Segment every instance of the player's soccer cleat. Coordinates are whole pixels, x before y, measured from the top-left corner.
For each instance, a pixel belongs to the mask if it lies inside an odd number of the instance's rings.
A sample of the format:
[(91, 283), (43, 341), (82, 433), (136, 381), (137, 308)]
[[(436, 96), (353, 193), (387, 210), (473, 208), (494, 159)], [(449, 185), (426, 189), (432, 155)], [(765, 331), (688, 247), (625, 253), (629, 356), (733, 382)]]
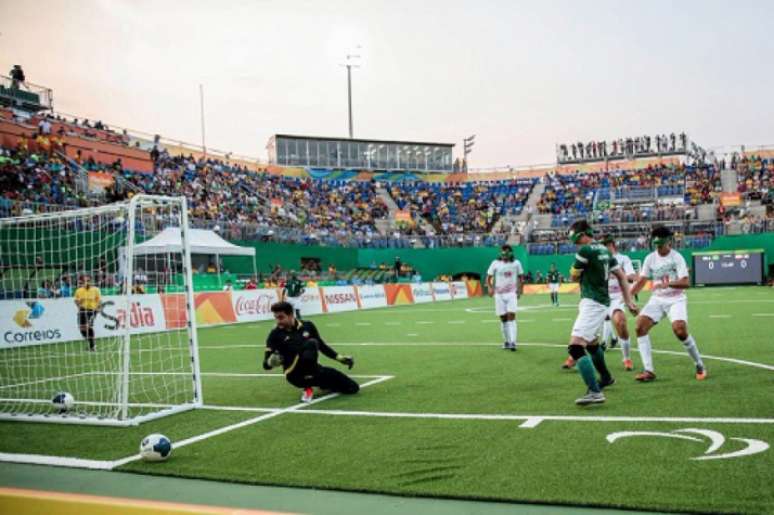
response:
[(508, 350), (509, 348), (509, 344), (508, 342), (504, 342), (501, 348), (504, 350)]
[(611, 338), (609, 348), (616, 348), (618, 344), (618, 338)]
[(587, 394), (580, 398), (576, 399), (575, 403), (578, 405), (582, 405), (597, 404), (604, 403), (606, 399), (602, 392), (596, 392), (588, 391)]
[(509, 350), (513, 352), (515, 352), (517, 349), (517, 347), (515, 343), (511, 343), (513, 344), (509, 344), (508, 349)]
[(87, 350), (90, 352), (96, 352), (96, 346), (90, 346)]
[(301, 402), (308, 403), (312, 401), (314, 394), (313, 389), (311, 388), (305, 388), (302, 395), (301, 399)]
[(624, 359), (623, 362), (623, 366), (625, 371), (632, 371), (634, 367), (633, 368), (633, 363), (631, 359)]
[(635, 379), (640, 382), (651, 382), (655, 380), (657, 376), (653, 372), (645, 370), (635, 376)]
[(599, 383), (600, 389), (602, 389), (611, 386), (616, 382), (614, 377), (610, 376), (607, 380), (600, 380)]
[(568, 357), (565, 361), (562, 366), (562, 369), (569, 369), (574, 367), (575, 365), (575, 361), (572, 357)]
[(701, 381), (707, 378), (707, 372), (705, 368), (697, 364), (696, 369), (696, 379)]

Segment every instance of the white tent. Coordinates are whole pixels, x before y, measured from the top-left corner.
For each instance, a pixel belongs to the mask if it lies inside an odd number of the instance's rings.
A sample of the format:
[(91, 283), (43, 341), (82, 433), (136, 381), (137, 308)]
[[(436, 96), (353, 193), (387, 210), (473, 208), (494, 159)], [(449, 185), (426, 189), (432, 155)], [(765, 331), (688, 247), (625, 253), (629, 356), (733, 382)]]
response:
[[(196, 229), (189, 229), (188, 233), (190, 240), (189, 244), (191, 254), (216, 255), (218, 273), (220, 273), (220, 256), (252, 256), (254, 273), (256, 274), (255, 249), (251, 247), (240, 247), (225, 240), (212, 230)], [(141, 255), (160, 254), (182, 252), (181, 232), (178, 227), (171, 227), (165, 229), (154, 237), (134, 247), (134, 255)]]

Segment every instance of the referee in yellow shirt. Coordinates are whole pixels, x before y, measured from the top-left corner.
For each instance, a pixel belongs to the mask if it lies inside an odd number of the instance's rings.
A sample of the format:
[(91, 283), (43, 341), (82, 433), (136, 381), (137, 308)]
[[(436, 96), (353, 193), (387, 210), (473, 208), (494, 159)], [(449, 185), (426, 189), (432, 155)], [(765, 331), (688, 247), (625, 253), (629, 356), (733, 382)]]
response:
[(83, 336), (89, 342), (89, 351), (96, 351), (95, 334), (93, 326), (95, 317), (100, 304), (100, 292), (99, 288), (90, 284), (90, 279), (89, 275), (84, 274), (81, 279), (82, 286), (76, 289), (74, 296), (74, 300), (79, 309), (78, 316), (78, 320), (80, 331)]

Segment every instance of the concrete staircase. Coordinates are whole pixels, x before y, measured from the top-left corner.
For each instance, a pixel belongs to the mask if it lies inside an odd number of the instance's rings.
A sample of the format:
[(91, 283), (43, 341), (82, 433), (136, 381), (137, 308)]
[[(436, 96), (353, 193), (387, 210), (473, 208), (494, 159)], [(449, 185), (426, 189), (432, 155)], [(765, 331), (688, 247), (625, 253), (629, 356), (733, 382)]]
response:
[[(386, 226), (391, 233), (395, 226), (394, 222), (395, 218), (395, 213), (400, 210), (397, 205), (384, 187), (380, 185), (376, 189), (377, 194), (386, 204), (389, 210), (389, 215), (388, 220), (380, 220), (379, 222), (386, 222)], [(420, 217), (418, 220), (419, 225), (425, 233), (435, 234), (434, 228), (424, 219)], [(382, 227), (377, 223), (377, 227), (381, 231)]]
[(721, 171), (721, 184), (723, 192), (737, 192), (738, 180), (736, 170), (726, 168)]

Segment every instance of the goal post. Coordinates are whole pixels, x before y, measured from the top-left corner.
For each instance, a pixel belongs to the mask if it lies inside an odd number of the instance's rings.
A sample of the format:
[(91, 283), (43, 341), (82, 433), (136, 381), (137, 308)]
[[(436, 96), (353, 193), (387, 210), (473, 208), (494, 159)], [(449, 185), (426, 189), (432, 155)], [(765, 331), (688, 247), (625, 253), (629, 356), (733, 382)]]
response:
[[(136, 195), (130, 201), (92, 208), (0, 219), (0, 420), (8, 420), (115, 425), (131, 425), (202, 406), (202, 395), (193, 289), (187, 205), (184, 197)], [(86, 301), (76, 306), (75, 293), (88, 282)], [(63, 391), (72, 395), (72, 405), (51, 402)]]

